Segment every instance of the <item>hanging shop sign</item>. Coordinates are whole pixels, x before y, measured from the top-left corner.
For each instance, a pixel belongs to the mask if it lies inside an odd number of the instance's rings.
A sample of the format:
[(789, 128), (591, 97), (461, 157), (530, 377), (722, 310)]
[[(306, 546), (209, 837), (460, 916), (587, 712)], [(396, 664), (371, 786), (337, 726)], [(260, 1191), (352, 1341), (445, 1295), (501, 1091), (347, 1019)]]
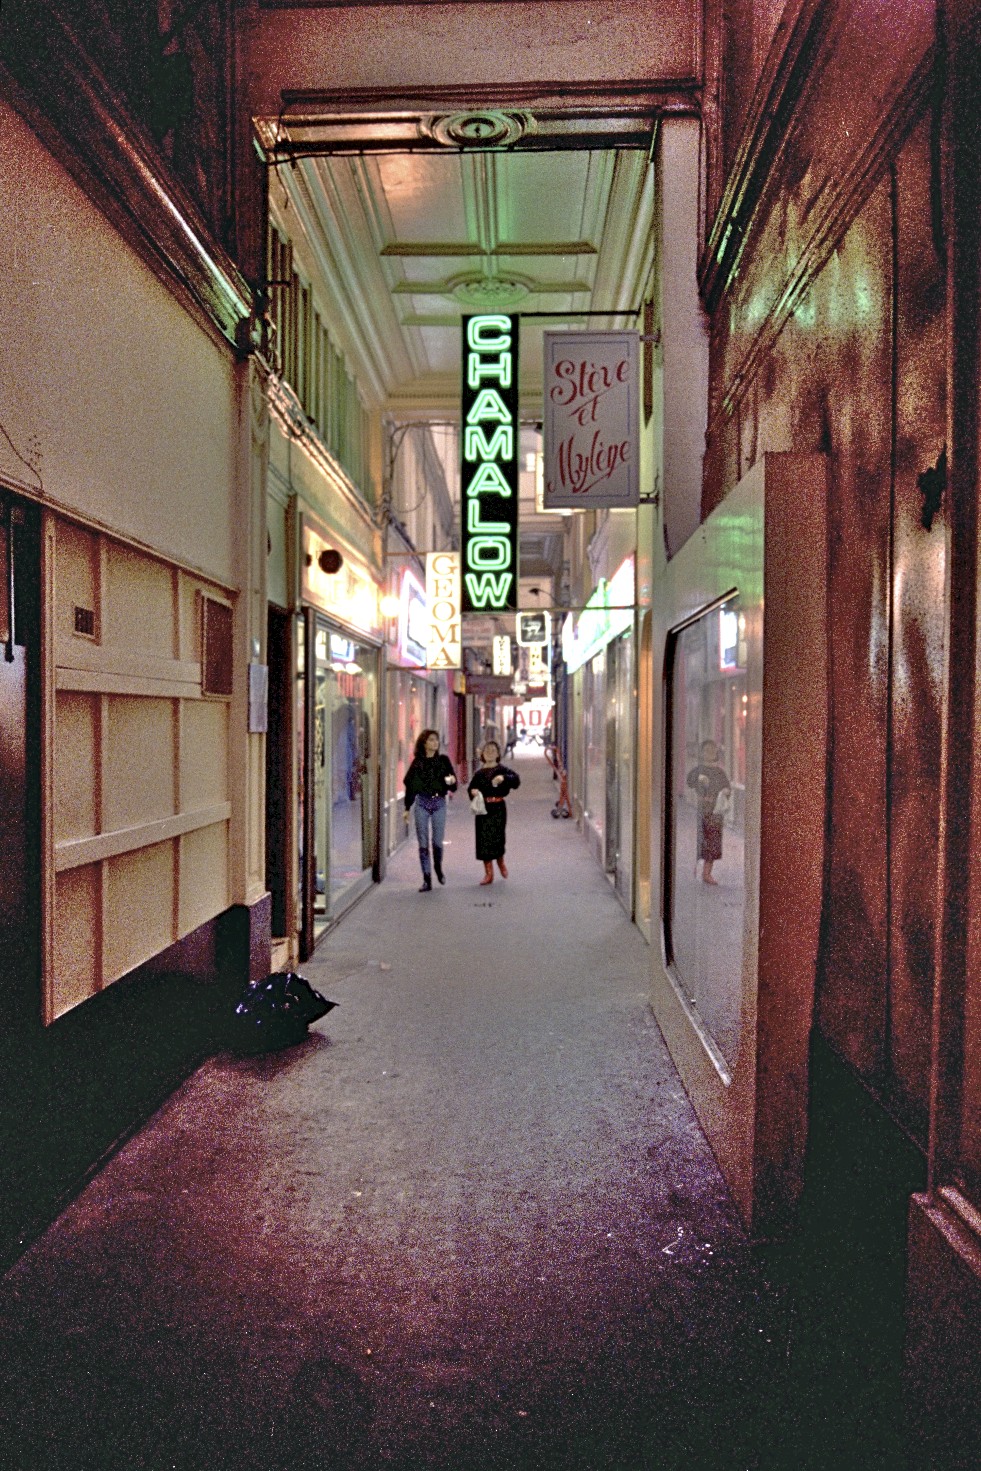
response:
[(598, 333), (544, 332), (544, 408), (543, 419), (544, 469), (543, 507), (547, 509), (636, 508), (639, 494), (638, 334), (634, 332), (606, 332)]
[(511, 639), (509, 635), (494, 635), (492, 649), (492, 665), (494, 675), (503, 676), (510, 676), (512, 672)]
[(513, 693), (511, 677), (495, 676), (491, 674), (468, 674), (466, 678), (466, 693), (488, 697), (506, 696)]
[(528, 663), (527, 668), (529, 685), (537, 686), (547, 683), (548, 669), (544, 657), (544, 645), (529, 645), (528, 652)]
[(632, 554), (624, 561), (610, 580), (601, 579), (577, 621), (570, 612), (563, 623), (561, 641), (563, 659), (570, 674), (596, 655), (613, 639), (633, 627), (635, 594), (635, 566)]
[(459, 669), (462, 663), (461, 609), (460, 586), (460, 554), (456, 552), (438, 552), (426, 554), (426, 591), (428, 606), (428, 632), (425, 661), (429, 669)]
[(428, 643), (430, 624), (427, 602), (427, 592), (420, 581), (411, 570), (405, 569), (402, 574), (400, 589), (400, 603), (398, 633), (398, 647), (402, 662), (419, 667), (427, 662)]
[(517, 642), (522, 645), (539, 645), (549, 642), (551, 637), (551, 614), (546, 610), (530, 612), (522, 612), (517, 615)]
[(505, 315), (491, 314), (462, 317), (461, 510), (462, 607), (464, 612), (509, 612), (516, 608), (518, 561), (519, 418), (518, 365), (518, 318)]

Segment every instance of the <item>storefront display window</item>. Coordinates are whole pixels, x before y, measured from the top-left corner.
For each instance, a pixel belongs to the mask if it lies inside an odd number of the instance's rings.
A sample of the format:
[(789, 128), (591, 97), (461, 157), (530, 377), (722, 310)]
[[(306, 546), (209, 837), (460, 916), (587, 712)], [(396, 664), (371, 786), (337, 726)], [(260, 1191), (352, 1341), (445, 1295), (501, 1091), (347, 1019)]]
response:
[(736, 599), (732, 598), (686, 625), (671, 641), (669, 686), (671, 747), (666, 912), (666, 941), (670, 962), (687, 1002), (729, 1066), (734, 1066), (740, 1026), (745, 895), (744, 862), (745, 698), (747, 694), (745, 628)]
[(376, 821), (374, 795), (376, 650), (334, 630), (318, 614), (315, 632), (311, 767), (313, 813), (312, 830), (312, 876), (314, 932), (318, 932), (369, 882), (374, 854)]
[(590, 662), (585, 671), (583, 710), (585, 729), (585, 814), (590, 827), (600, 842), (604, 840), (607, 801), (606, 736), (606, 652), (602, 651)]
[(611, 643), (608, 650), (610, 665), (608, 683), (609, 717), (608, 746), (608, 771), (609, 775), (607, 851), (609, 872), (613, 873), (616, 890), (628, 911), (632, 908), (633, 855), (633, 731), (635, 702), (633, 688), (633, 635), (625, 634)]

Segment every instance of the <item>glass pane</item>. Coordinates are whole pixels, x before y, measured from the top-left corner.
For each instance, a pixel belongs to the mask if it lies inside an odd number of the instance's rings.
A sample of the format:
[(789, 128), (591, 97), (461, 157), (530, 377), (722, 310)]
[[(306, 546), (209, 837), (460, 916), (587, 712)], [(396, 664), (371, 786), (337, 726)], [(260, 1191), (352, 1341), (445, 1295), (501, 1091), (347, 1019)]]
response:
[(635, 705), (633, 686), (633, 636), (627, 633), (618, 642), (616, 709), (618, 792), (618, 821), (616, 887), (622, 898), (629, 904), (631, 896), (633, 856), (632, 844), (633, 834), (633, 716)]
[(294, 725), (296, 734), (297, 792), (298, 886), (296, 896), (296, 911), (301, 927), (303, 923), (304, 829), (305, 793), (307, 774), (305, 767), (306, 695), (306, 625), (302, 612), (296, 620), (297, 657), (296, 676), (296, 699)]
[(606, 651), (595, 657), (587, 667), (584, 685), (585, 753), (585, 804), (587, 818), (599, 839), (604, 839), (607, 795), (606, 787)]
[(318, 618), (315, 642), (316, 681), (314, 698), (315, 918), (318, 929), (342, 910), (344, 893), (363, 876), (374, 860), (377, 826), (374, 797), (375, 767), (375, 652), (332, 630)]
[(672, 768), (668, 810), (672, 813), (668, 860), (667, 950), (684, 995), (729, 1066), (735, 1066), (740, 1024), (745, 896), (744, 873), (745, 753), (747, 695), (745, 624), (735, 597), (686, 626), (674, 640), (670, 697)]
[(323, 922), (327, 916), (327, 873), (330, 842), (330, 806), (328, 797), (331, 781), (328, 724), (330, 711), (329, 632), (318, 620), (315, 636), (315, 662), (313, 722), (314, 870), (314, 913), (317, 921)]

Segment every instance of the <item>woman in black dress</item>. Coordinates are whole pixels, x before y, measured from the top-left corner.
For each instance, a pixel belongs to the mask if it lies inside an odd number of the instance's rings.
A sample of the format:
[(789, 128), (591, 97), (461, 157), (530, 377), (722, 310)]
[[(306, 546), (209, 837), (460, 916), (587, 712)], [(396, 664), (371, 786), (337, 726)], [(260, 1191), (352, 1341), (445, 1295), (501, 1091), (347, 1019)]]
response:
[(439, 736), (435, 730), (427, 729), (422, 731), (416, 742), (414, 756), (405, 776), (405, 823), (409, 824), (410, 810), (414, 809), (415, 821), (423, 881), (420, 892), (430, 892), (432, 888), (430, 864), (430, 831), (432, 846), (432, 868), (440, 884), (446, 883), (442, 866), (447, 794), (456, 790), (457, 778), (448, 756), (439, 752)]
[(507, 813), (505, 797), (520, 786), (520, 779), (515, 771), (500, 763), (500, 750), (496, 742), (488, 741), (482, 748), (480, 754), (482, 764), (475, 773), (468, 786), (468, 793), (471, 799), (479, 792), (484, 801), (486, 813), (475, 817), (476, 858), (484, 863), (485, 877), (479, 882), (483, 885), (493, 883), (493, 861), (497, 862), (502, 878), (509, 876), (504, 859)]

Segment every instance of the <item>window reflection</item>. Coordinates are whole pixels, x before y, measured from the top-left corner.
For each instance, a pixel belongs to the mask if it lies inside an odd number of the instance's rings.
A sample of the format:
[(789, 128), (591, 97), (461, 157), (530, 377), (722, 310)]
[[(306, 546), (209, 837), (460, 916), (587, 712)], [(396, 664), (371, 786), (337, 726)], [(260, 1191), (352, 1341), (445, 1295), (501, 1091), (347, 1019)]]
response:
[(666, 928), (668, 954), (686, 999), (730, 1067), (735, 1064), (740, 1022), (745, 895), (744, 874), (744, 837), (747, 699), (745, 619), (735, 596), (685, 626), (673, 640), (669, 691), (671, 736)]
[(374, 651), (332, 630), (318, 617), (315, 640), (315, 672), (313, 749), (314, 817), (314, 914), (317, 927), (338, 914), (345, 892), (364, 875), (372, 862), (373, 816), (369, 775), (373, 751)]

